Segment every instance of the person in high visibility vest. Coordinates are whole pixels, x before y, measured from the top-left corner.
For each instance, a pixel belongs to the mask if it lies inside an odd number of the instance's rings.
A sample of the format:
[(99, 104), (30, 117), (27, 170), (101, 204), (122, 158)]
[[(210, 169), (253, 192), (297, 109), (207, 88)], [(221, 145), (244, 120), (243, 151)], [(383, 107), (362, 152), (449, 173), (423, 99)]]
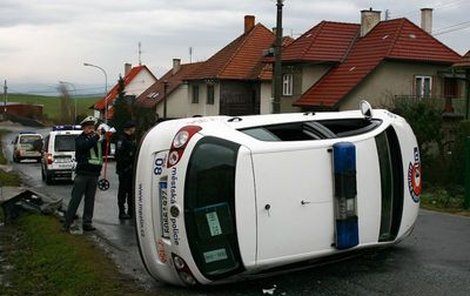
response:
[(64, 231), (69, 231), (75, 215), (83, 196), (84, 196), (84, 206), (82, 220), (82, 227), (83, 231), (93, 231), (95, 228), (92, 223), (94, 209), (95, 195), (97, 187), (97, 182), (100, 175), (103, 163), (102, 156), (102, 143), (101, 131), (96, 129), (97, 120), (92, 116), (88, 116), (80, 123), (83, 131), (75, 140), (75, 153), (77, 165), (76, 166), (74, 183), (68, 208), (65, 214), (64, 227)]

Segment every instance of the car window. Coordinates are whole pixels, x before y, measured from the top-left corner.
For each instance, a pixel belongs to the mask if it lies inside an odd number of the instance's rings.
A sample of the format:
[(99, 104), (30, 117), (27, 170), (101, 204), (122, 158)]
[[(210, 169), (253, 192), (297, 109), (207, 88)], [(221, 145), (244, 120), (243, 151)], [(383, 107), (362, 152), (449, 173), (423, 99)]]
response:
[(240, 131), (257, 139), (263, 141), (293, 141), (316, 140), (327, 139), (357, 135), (365, 133), (374, 129), (380, 125), (382, 121), (374, 119), (373, 120), (359, 119), (338, 119), (336, 120), (308, 121), (302, 122), (294, 122), (279, 124), (253, 127), (242, 129)]
[(55, 139), (54, 140), (54, 151), (58, 152), (65, 151), (75, 151), (75, 138), (79, 135), (73, 134), (65, 134), (63, 135), (56, 135)]
[(35, 141), (40, 140), (41, 140), (41, 136), (39, 135), (24, 135), (20, 137), (20, 144), (33, 144)]

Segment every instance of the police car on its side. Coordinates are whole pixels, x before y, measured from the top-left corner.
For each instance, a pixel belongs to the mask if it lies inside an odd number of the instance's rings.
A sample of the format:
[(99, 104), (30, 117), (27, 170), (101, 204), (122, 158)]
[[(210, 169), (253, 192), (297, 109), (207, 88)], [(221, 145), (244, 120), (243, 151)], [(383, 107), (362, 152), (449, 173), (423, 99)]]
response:
[(82, 133), (80, 125), (58, 125), (53, 127), (51, 132), (44, 139), (43, 153), (41, 161), (41, 172), (42, 178), (47, 184), (51, 184), (53, 181), (57, 180), (72, 181), (74, 168), (76, 164), (75, 159), (75, 138)]
[(179, 119), (160, 123), (147, 133), (140, 146), (135, 175), (136, 229), (143, 262), (152, 276), (162, 281), (179, 285), (214, 284), (274, 273), (327, 257), (363, 248), (395, 244), (411, 233), (417, 217), (421, 190), (420, 158), (417, 142), (412, 130), (404, 119), (385, 110), (372, 110), (367, 102), (362, 102), (360, 111), (278, 114), (234, 117), (223, 116)]

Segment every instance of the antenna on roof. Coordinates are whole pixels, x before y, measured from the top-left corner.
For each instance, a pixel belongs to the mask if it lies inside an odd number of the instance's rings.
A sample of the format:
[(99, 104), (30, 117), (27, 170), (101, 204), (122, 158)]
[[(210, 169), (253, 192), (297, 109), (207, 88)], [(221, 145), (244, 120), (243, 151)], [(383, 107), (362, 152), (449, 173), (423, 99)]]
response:
[(192, 63), (192, 57), (193, 49), (191, 45), (189, 48), (189, 62)]
[(389, 20), (390, 18), (390, 11), (391, 10), (387, 9), (385, 11), (385, 21)]
[(138, 45), (138, 52), (139, 66), (143, 65), (142, 64), (141, 57), (142, 53), (141, 48), (141, 43), (139, 40)]

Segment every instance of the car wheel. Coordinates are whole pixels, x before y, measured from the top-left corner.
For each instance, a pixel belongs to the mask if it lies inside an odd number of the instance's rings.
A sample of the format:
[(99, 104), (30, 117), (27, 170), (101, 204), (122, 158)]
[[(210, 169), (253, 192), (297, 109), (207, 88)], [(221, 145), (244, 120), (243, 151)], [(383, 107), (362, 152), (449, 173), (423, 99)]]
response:
[(13, 157), (13, 162), (17, 163), (21, 162), (19, 160), (15, 155), (14, 153), (13, 155), (12, 159)]
[(46, 179), (43, 167), (41, 165), (41, 176), (43, 181), (47, 180)]

